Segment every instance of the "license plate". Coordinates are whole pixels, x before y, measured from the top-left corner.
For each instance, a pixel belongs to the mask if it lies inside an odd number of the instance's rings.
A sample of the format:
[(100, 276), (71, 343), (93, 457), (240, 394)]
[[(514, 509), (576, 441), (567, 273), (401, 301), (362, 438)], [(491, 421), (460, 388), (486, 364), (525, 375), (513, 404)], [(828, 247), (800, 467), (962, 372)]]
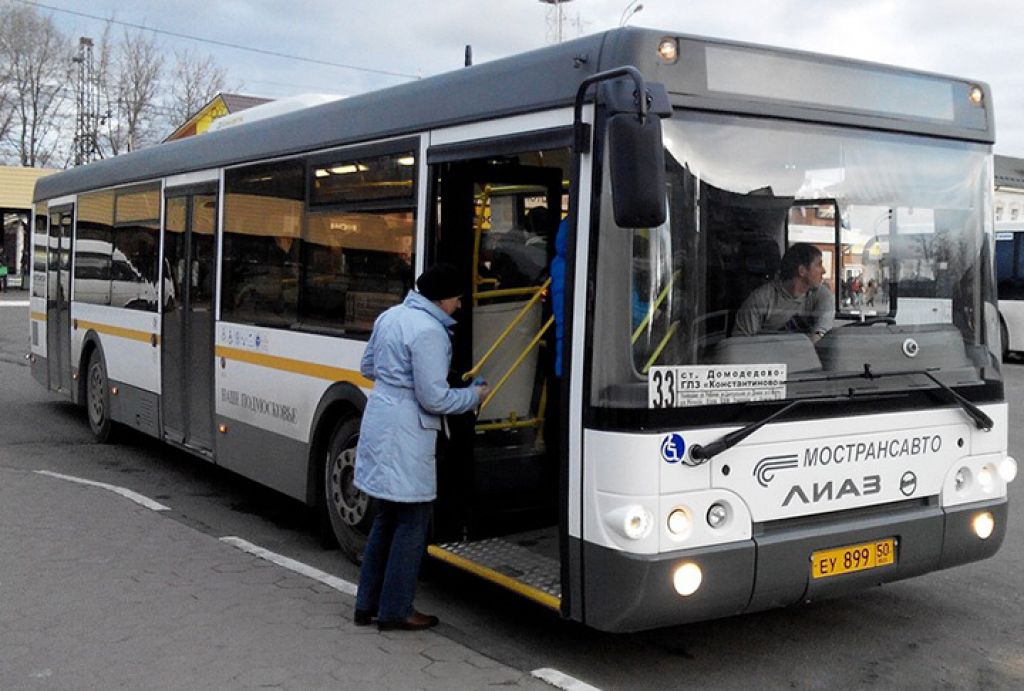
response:
[(895, 537), (815, 552), (811, 556), (811, 575), (814, 580), (848, 573), (857, 572), (890, 565), (895, 563)]

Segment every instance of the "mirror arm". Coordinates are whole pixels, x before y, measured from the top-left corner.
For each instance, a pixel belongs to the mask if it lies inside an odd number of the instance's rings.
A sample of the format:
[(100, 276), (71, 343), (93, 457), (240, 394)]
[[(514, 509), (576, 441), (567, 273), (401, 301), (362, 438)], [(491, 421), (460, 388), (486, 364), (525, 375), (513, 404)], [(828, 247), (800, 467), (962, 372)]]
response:
[(606, 81), (623, 76), (628, 76), (632, 78), (636, 87), (637, 99), (637, 113), (640, 118), (641, 122), (648, 116), (648, 101), (646, 84), (639, 70), (635, 67), (628, 65), (594, 74), (588, 77), (581, 82), (576, 95), (574, 105), (574, 150), (579, 153), (590, 153), (590, 138), (591, 126), (587, 123), (582, 122), (582, 109), (585, 96), (590, 86), (599, 82)]

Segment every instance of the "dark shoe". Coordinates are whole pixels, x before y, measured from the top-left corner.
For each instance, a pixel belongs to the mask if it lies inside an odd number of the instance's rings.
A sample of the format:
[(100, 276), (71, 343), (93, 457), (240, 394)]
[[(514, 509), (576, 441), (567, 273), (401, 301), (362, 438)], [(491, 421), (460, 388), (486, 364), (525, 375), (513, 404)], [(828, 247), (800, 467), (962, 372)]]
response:
[(398, 630), (415, 631), (427, 629), (435, 626), (440, 622), (437, 616), (423, 614), (415, 610), (412, 615), (405, 620), (395, 621), (378, 621), (378, 627), (379, 631)]
[(356, 626), (367, 626), (371, 624), (373, 616), (370, 611), (356, 609), (354, 615), (354, 622)]

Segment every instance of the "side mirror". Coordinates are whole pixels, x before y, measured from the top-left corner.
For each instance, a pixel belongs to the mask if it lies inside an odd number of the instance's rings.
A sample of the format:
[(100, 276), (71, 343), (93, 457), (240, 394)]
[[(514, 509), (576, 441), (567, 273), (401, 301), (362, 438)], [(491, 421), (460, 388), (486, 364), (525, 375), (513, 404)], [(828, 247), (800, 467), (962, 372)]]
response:
[(654, 115), (641, 116), (635, 113), (622, 112), (612, 115), (608, 121), (608, 134), (609, 158), (614, 218), (617, 225), (623, 228), (648, 228), (658, 226), (665, 222), (667, 215), (664, 151), (660, 118)]

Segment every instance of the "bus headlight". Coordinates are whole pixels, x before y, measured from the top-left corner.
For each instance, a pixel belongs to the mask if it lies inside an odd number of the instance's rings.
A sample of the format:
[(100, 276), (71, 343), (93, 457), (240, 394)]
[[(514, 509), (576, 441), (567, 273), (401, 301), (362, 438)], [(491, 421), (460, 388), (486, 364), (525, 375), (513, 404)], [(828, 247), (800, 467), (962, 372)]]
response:
[(696, 563), (690, 562), (686, 562), (677, 567), (673, 574), (673, 585), (677, 593), (682, 596), (690, 596), (698, 590), (702, 581), (702, 570)]
[(972, 528), (977, 536), (983, 540), (989, 538), (993, 533), (995, 526), (995, 522), (992, 513), (986, 511), (976, 515), (972, 521)]
[(970, 470), (966, 467), (961, 467), (956, 473), (954, 480), (955, 486), (955, 490), (958, 492), (962, 492), (969, 487), (971, 480), (971, 475)]
[(998, 471), (1004, 482), (1009, 483), (1016, 479), (1018, 467), (1016, 460), (1012, 457), (1008, 456), (999, 463)]
[(715, 503), (710, 506), (707, 515), (707, 522), (710, 527), (714, 529), (720, 528), (724, 526), (728, 523), (730, 515), (729, 509), (727, 505), (722, 503)]
[(982, 490), (986, 492), (991, 492), (994, 487), (996, 476), (996, 470), (991, 464), (987, 464), (978, 471), (977, 480)]
[(686, 507), (677, 507), (670, 512), (667, 521), (668, 530), (676, 537), (683, 538), (689, 534), (693, 526), (693, 521), (691, 511)]
[(646, 538), (651, 532), (654, 520), (650, 512), (641, 505), (634, 504), (619, 508), (607, 513), (605, 519), (609, 526), (629, 539), (638, 540)]

